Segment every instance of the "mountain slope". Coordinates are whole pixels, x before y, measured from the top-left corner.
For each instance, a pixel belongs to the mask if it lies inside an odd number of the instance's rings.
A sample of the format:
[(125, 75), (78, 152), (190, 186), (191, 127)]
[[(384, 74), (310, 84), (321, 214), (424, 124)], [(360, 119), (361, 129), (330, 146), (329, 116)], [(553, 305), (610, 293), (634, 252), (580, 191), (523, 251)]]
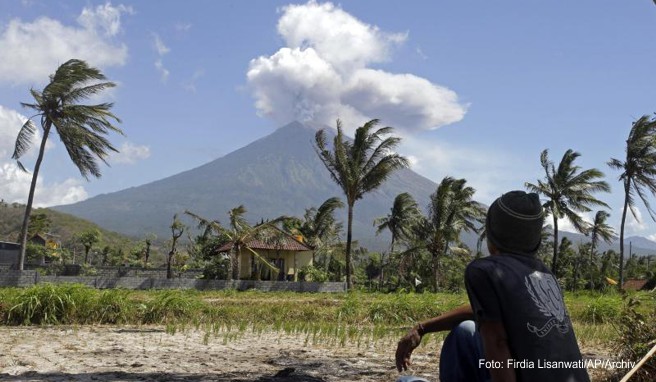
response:
[[(32, 216), (39, 214), (46, 214), (52, 223), (48, 233), (54, 235), (61, 244), (69, 250), (75, 246), (81, 245), (75, 239), (75, 235), (87, 230), (94, 229), (98, 229), (101, 233), (102, 241), (101, 245), (108, 245), (115, 248), (123, 248), (127, 250), (131, 247), (133, 239), (124, 235), (104, 229), (95, 224), (75, 216), (46, 208), (35, 208), (32, 212)], [(15, 203), (9, 204), (0, 201), (0, 241), (13, 242), (17, 242), (19, 237), (23, 218), (25, 205)]]
[[(111, 230), (138, 237), (150, 232), (156, 233), (160, 238), (168, 236), (173, 215), (187, 209), (204, 216), (227, 222), (227, 211), (241, 204), (248, 208), (247, 218), (252, 222), (284, 215), (301, 217), (306, 208), (317, 207), (327, 199), (334, 196), (343, 197), (341, 190), (334, 182), (314, 151), (313, 145), (316, 129), (294, 122), (277, 130), (273, 133), (223, 157), (196, 168), (155, 182), (109, 194), (103, 194), (75, 204), (55, 207), (54, 209), (85, 218)], [(426, 207), (431, 193), (435, 191), (437, 184), (407, 169), (395, 173), (380, 189), (368, 194), (356, 203), (354, 217), (354, 238), (370, 249), (384, 249), (388, 241), (386, 237), (375, 237), (373, 219), (387, 214), (396, 195), (403, 192), (410, 192), (422, 207)], [(339, 217), (346, 221), (346, 210)]]

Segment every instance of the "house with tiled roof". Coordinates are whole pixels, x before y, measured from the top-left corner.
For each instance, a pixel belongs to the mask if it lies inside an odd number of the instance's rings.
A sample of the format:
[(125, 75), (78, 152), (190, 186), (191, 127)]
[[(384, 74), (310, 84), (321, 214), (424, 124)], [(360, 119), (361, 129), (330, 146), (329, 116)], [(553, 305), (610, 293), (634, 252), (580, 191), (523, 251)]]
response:
[[(239, 273), (240, 279), (249, 279), (256, 278), (257, 272), (260, 272), (260, 280), (298, 281), (298, 274), (300, 269), (313, 264), (313, 249), (308, 245), (303, 242), (302, 236), (293, 236), (274, 227), (271, 227), (275, 234), (273, 238), (265, 239), (254, 237), (246, 240), (243, 244), (246, 248), (242, 248), (240, 252), (240, 268)], [(278, 269), (277, 275), (267, 267), (263, 267), (256, 257), (250, 250), (254, 251)], [(234, 242), (228, 242), (217, 249), (216, 252), (227, 254), (234, 250)]]
[(636, 291), (645, 289), (647, 288), (645, 288), (649, 280), (645, 279), (629, 279), (624, 282), (623, 287), (624, 290), (634, 290)]

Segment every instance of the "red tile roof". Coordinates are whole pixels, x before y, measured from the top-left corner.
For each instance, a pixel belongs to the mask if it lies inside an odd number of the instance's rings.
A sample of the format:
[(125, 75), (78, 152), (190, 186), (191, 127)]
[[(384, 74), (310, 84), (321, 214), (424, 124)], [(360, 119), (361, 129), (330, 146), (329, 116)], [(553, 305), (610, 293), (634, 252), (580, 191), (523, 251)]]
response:
[(642, 290), (645, 286), (647, 284), (648, 280), (634, 279), (630, 279), (625, 281), (623, 285), (624, 289), (635, 290)]
[[(268, 243), (257, 239), (253, 239), (245, 243), (248, 248), (255, 249), (274, 250), (297, 251), (310, 251), (313, 249), (292, 237), (294, 236), (283, 233), (282, 237), (275, 241)], [(217, 252), (228, 252), (233, 246), (233, 242), (228, 242), (217, 249)]]

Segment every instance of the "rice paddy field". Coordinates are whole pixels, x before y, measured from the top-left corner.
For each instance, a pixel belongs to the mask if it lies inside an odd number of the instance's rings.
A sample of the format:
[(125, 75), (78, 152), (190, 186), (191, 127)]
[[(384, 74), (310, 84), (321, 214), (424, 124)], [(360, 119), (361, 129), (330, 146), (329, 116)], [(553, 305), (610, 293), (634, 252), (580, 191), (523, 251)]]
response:
[[(0, 329), (5, 340), (0, 349), (0, 379), (16, 381), (151, 380), (268, 381), (393, 381), (398, 376), (393, 358), (397, 340), (415, 323), (467, 303), (466, 293), (389, 294), (358, 292), (342, 294), (304, 294), (280, 292), (194, 291), (173, 290), (163, 291), (98, 290), (78, 285), (53, 285), (45, 284), (26, 289), (0, 288)], [(621, 338), (619, 325), (627, 299), (615, 292), (606, 294), (594, 293), (566, 294), (565, 299), (584, 357), (612, 359)], [(426, 337), (414, 355), (413, 373), (437, 381), (437, 363), (444, 334), (432, 334)], [(634, 301), (640, 301), (636, 309), (646, 314), (656, 309), (654, 293), (631, 294)], [(593, 380), (606, 380), (608, 370), (592, 370)]]

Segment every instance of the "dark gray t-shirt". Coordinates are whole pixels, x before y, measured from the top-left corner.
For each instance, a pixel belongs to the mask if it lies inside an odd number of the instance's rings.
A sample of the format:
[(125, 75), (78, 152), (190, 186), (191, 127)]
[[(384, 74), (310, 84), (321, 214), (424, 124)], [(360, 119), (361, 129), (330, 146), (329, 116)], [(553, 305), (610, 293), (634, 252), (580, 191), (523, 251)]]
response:
[(478, 325), (485, 321), (502, 322), (507, 334), (510, 351), (514, 359), (512, 363), (519, 381), (537, 382), (542, 381), (589, 381), (589, 377), (583, 363), (569, 317), (564, 304), (561, 291), (555, 278), (542, 262), (533, 257), (510, 254), (504, 254), (475, 260), (468, 265), (465, 274), (465, 281), (470, 302)]

